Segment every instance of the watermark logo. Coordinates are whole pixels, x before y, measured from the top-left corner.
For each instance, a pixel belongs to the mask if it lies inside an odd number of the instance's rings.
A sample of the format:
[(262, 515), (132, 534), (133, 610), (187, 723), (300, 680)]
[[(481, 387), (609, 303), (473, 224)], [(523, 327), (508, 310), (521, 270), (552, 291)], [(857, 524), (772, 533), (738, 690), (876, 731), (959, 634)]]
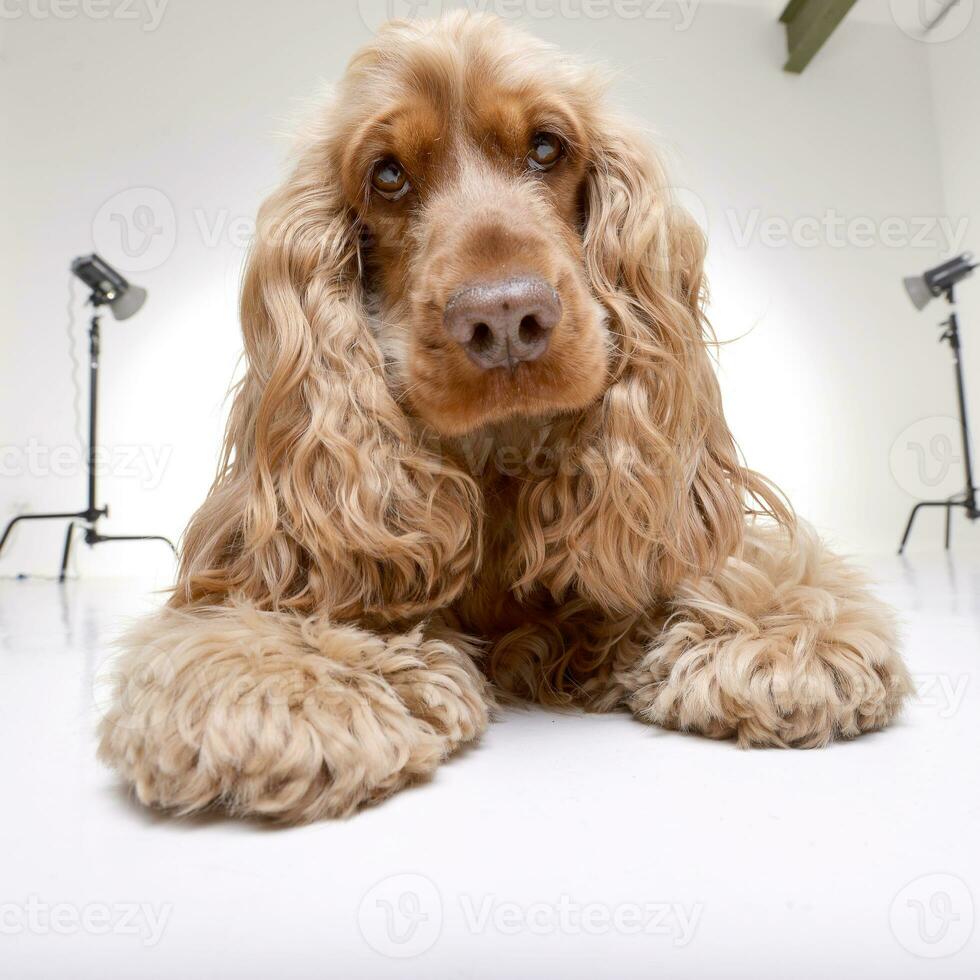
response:
[(963, 880), (952, 874), (937, 873), (922, 876), (909, 883), (895, 896), (890, 909), (890, 925), (892, 933), (903, 948), (915, 956), (932, 959), (952, 956), (964, 948), (972, 933), (974, 924), (974, 906), (971, 892)]
[(974, 0), (890, 0), (890, 11), (893, 20), (902, 32), (915, 40), (927, 43), (943, 43), (960, 36), (970, 24), (973, 16)]
[(399, 874), (384, 879), (371, 888), (364, 897), (358, 910), (358, 924), (362, 937), (375, 952), (390, 958), (408, 958), (418, 956), (432, 947), (441, 935), (443, 916), (442, 900), (436, 885), (427, 877), (417, 874)]
[(127, 272), (143, 272), (160, 267), (169, 259), (176, 245), (177, 229), (176, 213), (170, 199), (159, 189), (148, 187), (133, 187), (115, 194), (100, 207), (93, 220), (92, 233), (96, 251), (113, 264)]
[(893, 443), (889, 455), (890, 469), (897, 484), (912, 497), (944, 499), (963, 489), (964, 483), (962, 465), (960, 423), (952, 417), (935, 416), (920, 420), (908, 426)]

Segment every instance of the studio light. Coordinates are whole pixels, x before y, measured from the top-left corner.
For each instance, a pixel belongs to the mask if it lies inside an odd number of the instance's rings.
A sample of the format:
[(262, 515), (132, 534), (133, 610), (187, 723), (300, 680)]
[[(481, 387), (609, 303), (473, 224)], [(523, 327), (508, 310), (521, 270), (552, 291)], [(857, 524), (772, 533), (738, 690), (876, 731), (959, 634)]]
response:
[(953, 357), (965, 478), (965, 490), (944, 500), (919, 501), (912, 508), (899, 549), (901, 556), (909, 538), (916, 515), (922, 507), (939, 507), (945, 509), (945, 549), (950, 548), (951, 513), (954, 508), (962, 508), (970, 521), (980, 518), (977, 500), (977, 489), (974, 482), (958, 319), (954, 307), (954, 289), (957, 284), (971, 275), (976, 267), (972, 253), (966, 252), (919, 275), (903, 279), (905, 288), (917, 310), (922, 310), (933, 298), (944, 296), (951, 309), (949, 318), (939, 325), (945, 329), (938, 340), (949, 343)]
[(912, 302), (918, 310), (922, 310), (931, 300), (944, 294), (962, 280), (970, 276), (976, 267), (972, 253), (966, 252), (918, 276), (906, 277), (903, 283)]
[(92, 290), (92, 305), (108, 305), (116, 320), (126, 320), (141, 309), (147, 297), (146, 290), (131, 284), (97, 254), (76, 258), (71, 265), (71, 272)]
[(176, 553), (174, 545), (168, 538), (158, 535), (105, 535), (98, 530), (98, 521), (109, 515), (108, 505), (98, 506), (97, 477), (98, 450), (97, 439), (97, 420), (101, 342), (100, 323), (100, 308), (107, 306), (116, 320), (127, 320), (141, 309), (147, 297), (145, 290), (130, 283), (97, 254), (75, 258), (69, 270), (92, 290), (87, 302), (93, 307), (89, 330), (89, 368), (90, 372), (87, 476), (88, 480), (88, 501), (85, 510), (69, 512), (19, 514), (9, 521), (0, 540), (0, 554), (15, 527), (21, 522), (41, 520), (68, 520), (59, 578), (63, 582), (66, 575), (75, 532), (82, 529), (87, 545), (124, 541), (157, 541), (165, 543)]

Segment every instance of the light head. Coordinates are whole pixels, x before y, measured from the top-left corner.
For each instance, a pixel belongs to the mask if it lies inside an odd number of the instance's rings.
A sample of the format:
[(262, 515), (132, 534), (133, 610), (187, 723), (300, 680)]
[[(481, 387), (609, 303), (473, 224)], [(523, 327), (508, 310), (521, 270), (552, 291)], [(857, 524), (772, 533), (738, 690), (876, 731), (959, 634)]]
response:
[(116, 320), (124, 320), (134, 315), (143, 305), (147, 296), (146, 290), (131, 284), (97, 254), (76, 258), (71, 265), (71, 272), (92, 290), (91, 302), (96, 306), (108, 305)]
[(907, 277), (903, 280), (907, 292), (915, 308), (921, 311), (933, 298), (949, 293), (956, 284), (971, 275), (977, 264), (973, 260), (973, 253), (966, 252), (929, 270), (919, 276)]

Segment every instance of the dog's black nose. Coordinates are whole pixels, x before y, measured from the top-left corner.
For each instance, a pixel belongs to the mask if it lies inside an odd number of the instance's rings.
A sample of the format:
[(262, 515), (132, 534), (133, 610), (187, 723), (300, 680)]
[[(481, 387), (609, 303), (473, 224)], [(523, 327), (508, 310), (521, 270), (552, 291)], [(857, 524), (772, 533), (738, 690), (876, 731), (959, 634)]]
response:
[(469, 285), (457, 290), (446, 303), (443, 322), (449, 335), (461, 345), (471, 360), (481, 368), (514, 367), (519, 363), (533, 361), (541, 357), (547, 349), (552, 331), (561, 318), (562, 308), (559, 296), (554, 288), (540, 278), (520, 277), (494, 282)]

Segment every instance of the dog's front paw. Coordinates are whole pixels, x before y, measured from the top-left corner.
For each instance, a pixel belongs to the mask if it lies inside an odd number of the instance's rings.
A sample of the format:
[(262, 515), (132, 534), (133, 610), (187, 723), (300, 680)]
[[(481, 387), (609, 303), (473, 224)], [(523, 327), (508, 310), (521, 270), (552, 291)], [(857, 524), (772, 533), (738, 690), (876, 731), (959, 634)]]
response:
[(142, 803), (186, 813), (211, 807), (293, 823), (347, 814), (429, 774), (458, 744), (478, 737), (489, 717), (486, 685), (468, 654), (447, 641), (423, 638), (420, 632), (384, 637), (360, 629), (238, 606), (185, 610), (164, 609), (128, 636), (114, 676), (111, 706), (100, 727), (100, 757), (130, 781)]
[(884, 727), (897, 713), (913, 688), (910, 676), (898, 653), (892, 613), (869, 592), (860, 573), (824, 549), (816, 537), (803, 532), (793, 542), (775, 535), (761, 536), (747, 548), (746, 560), (733, 561), (715, 581), (695, 583), (680, 594), (660, 632), (650, 638), (644, 654), (616, 677), (632, 710), (643, 719), (673, 729), (691, 731), (718, 738), (735, 737), (742, 746), (817, 747)]
[(872, 652), (874, 641), (859, 653), (846, 638), (812, 641), (802, 656), (793, 639), (734, 635), (724, 638), (700, 636), (689, 632), (679, 651), (676, 639), (651, 650), (627, 679), (629, 707), (642, 719), (672, 729), (690, 731), (716, 738), (736, 738), (741, 746), (820, 747), (837, 738), (848, 738), (884, 727), (896, 714), (911, 687), (903, 665), (882, 646)]

